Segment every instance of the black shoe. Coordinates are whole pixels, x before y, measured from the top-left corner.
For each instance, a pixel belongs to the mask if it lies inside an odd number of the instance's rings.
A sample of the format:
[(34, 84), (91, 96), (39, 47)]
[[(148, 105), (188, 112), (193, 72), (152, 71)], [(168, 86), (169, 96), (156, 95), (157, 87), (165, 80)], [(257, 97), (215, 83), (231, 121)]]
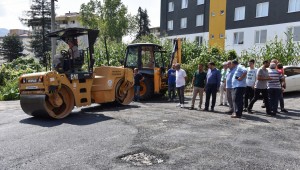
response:
[(206, 109), (203, 109), (203, 111), (208, 111), (208, 108), (204, 108)]
[(262, 104), (261, 108), (265, 108), (267, 106), (263, 105)]
[(241, 118), (241, 116), (232, 115), (231, 118)]
[(247, 113), (249, 114), (253, 114), (253, 111), (249, 109), (247, 109)]
[(247, 112), (247, 108), (244, 108), (243, 111), (246, 112)]
[(189, 110), (194, 110), (194, 107), (190, 107)]
[(283, 108), (282, 107), (281, 112), (287, 113), (289, 112), (285, 109)]
[(275, 114), (277, 113), (269, 112), (268, 111), (267, 116), (275, 117), (277, 115)]
[(221, 104), (217, 105), (219, 106), (223, 106), (222, 102)]
[(212, 109), (209, 111), (214, 112), (214, 108), (210, 108)]

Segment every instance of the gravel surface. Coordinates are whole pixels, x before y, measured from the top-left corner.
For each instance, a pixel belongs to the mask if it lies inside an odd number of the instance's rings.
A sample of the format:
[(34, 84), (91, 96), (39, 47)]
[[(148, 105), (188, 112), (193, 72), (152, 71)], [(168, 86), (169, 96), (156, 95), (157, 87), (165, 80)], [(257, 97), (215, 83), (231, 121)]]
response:
[(222, 106), (215, 106), (215, 112), (207, 112), (187, 109), (190, 105), (191, 96), (186, 96), (186, 109), (176, 108), (176, 103), (170, 103), (160, 99), (141, 103), (135, 102), (125, 107), (114, 107), (95, 105), (88, 107), (75, 109), (70, 116), (61, 120), (53, 120), (33, 118), (25, 114), (21, 109), (18, 101), (0, 102), (0, 169), (52, 169), (117, 169), (121, 170), (128, 169), (214, 169), (257, 169), (300, 170), (300, 92), (285, 94), (285, 104), (290, 113), (281, 113), (274, 117), (267, 117), (264, 110), (260, 106), (263, 101), (257, 101), (254, 106), (254, 114), (244, 113), (242, 119), (231, 119), (230, 115), (223, 113), (229, 108)]

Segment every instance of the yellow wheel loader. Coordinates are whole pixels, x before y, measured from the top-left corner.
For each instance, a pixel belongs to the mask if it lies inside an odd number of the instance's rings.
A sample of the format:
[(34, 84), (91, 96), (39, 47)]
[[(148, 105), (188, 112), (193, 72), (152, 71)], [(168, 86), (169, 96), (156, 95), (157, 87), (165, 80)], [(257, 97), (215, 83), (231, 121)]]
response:
[(166, 73), (171, 66), (175, 63), (181, 63), (181, 43), (180, 39), (175, 39), (173, 42), (173, 49), (172, 54), (168, 62), (168, 64), (166, 67), (166, 61), (164, 61), (163, 53), (165, 53), (160, 45), (149, 43), (137, 43), (128, 45), (126, 50), (126, 54), (124, 62), (124, 67), (133, 69), (138, 68), (140, 73), (144, 76), (145, 80), (141, 83), (140, 96), (143, 101), (149, 99), (155, 95), (164, 95), (168, 88), (168, 78)]
[(59, 62), (53, 71), (35, 73), (22, 75), (19, 79), (20, 103), (24, 112), (32, 116), (45, 116), (57, 119), (63, 118), (69, 115), (75, 106), (77, 107), (88, 106), (94, 103), (105, 103), (116, 102), (123, 105), (127, 105), (133, 100), (134, 94), (133, 85), (134, 83), (132, 70), (128, 68), (104, 66), (94, 68), (94, 44), (98, 36), (99, 31), (95, 30), (80, 28), (70, 28), (50, 33), (48, 37), (56, 37), (67, 43), (70, 39), (75, 40), (80, 37), (84, 37), (88, 42), (88, 47), (78, 51), (78, 57), (75, 58), (75, 54), (73, 52), (62, 50)]

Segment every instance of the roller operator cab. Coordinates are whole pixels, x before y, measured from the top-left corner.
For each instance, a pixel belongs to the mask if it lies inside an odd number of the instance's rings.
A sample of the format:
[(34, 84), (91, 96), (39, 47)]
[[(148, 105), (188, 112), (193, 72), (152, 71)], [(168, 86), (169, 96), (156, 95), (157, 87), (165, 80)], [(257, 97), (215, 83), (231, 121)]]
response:
[(36, 116), (45, 116), (60, 119), (69, 115), (75, 106), (77, 107), (88, 106), (94, 103), (105, 103), (116, 102), (125, 105), (129, 104), (133, 99), (134, 95), (133, 84), (134, 83), (132, 70), (128, 68), (104, 66), (94, 68), (94, 44), (98, 36), (99, 31), (95, 30), (80, 28), (70, 28), (50, 33), (48, 37), (55, 37), (68, 44), (70, 40), (77, 45), (80, 44), (79, 40), (86, 40), (88, 47), (81, 49), (71, 48), (68, 50), (62, 50), (60, 55), (56, 57), (57, 61), (54, 61), (54, 71), (34, 73), (22, 75), (19, 79), (20, 103), (23, 111), (29, 115)]
[(156, 94), (160, 95), (164, 95), (168, 88), (168, 78), (166, 73), (168, 68), (172, 65), (173, 62), (178, 62), (182, 58), (178, 54), (178, 43), (180, 40), (175, 39), (173, 45), (173, 51), (171, 57), (168, 62), (164, 61), (163, 53), (165, 53), (160, 45), (149, 43), (140, 43), (132, 44), (128, 45), (126, 51), (126, 55), (124, 63), (124, 67), (133, 69), (138, 68), (140, 72), (145, 78), (141, 85), (140, 93), (141, 99), (146, 100), (150, 98)]

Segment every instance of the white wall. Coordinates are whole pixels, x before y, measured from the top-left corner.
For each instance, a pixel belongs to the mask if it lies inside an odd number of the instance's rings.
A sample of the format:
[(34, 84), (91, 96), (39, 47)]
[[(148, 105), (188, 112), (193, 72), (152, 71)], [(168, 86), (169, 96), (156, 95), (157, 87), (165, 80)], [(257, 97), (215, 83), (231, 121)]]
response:
[(187, 34), (183, 35), (169, 36), (162, 38), (165, 39), (169, 39), (182, 38), (186, 38), (187, 41), (194, 42), (196, 37), (198, 36), (202, 36), (203, 38), (203, 42), (204, 44), (208, 44), (209, 34), (208, 32), (203, 32), (203, 33)]
[[(287, 38), (285, 33), (287, 32), (289, 27), (291, 27), (300, 26), (300, 22), (291, 22), (293, 23), (278, 24), (274, 25), (270, 25), (255, 27), (242, 28), (238, 29), (226, 30), (225, 50), (230, 50), (234, 49), (237, 53), (239, 56), (243, 50), (247, 50), (264, 46), (266, 44), (255, 44), (255, 31), (262, 30), (267, 30), (267, 41), (273, 41), (277, 34), (279, 41), (281, 38), (284, 42), (288, 39)], [(244, 32), (244, 44), (234, 44), (234, 33), (237, 32)]]

